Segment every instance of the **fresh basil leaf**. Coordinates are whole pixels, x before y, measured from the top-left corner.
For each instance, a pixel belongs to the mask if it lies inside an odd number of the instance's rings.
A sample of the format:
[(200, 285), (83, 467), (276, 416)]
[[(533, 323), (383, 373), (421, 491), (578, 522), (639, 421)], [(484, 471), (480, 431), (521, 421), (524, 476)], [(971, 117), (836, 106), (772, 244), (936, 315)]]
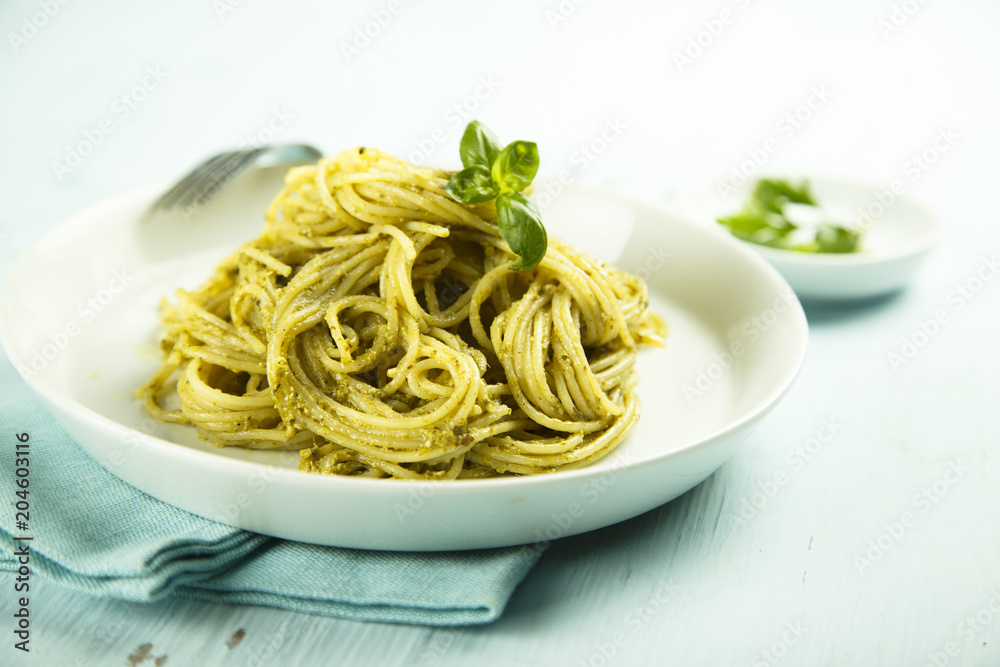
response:
[(493, 181), (501, 193), (519, 193), (530, 184), (537, 173), (539, 166), (539, 158), (537, 146), (534, 142), (516, 141), (509, 144), (500, 152), (492, 166), (491, 170)]
[(817, 231), (816, 242), (819, 252), (834, 253), (845, 253), (854, 252), (857, 248), (860, 237), (859, 231), (827, 223), (820, 225)]
[(475, 119), (467, 125), (460, 142), (460, 157), (465, 168), (477, 165), (483, 166), (488, 169), (492, 166), (500, 152), (500, 148), (498, 140), (494, 133)]
[(718, 222), (729, 228), (730, 232), (735, 235), (742, 238), (746, 238), (761, 230), (769, 227), (768, 222), (760, 217), (739, 214), (717, 219)]
[(755, 243), (781, 247), (786, 236), (798, 227), (781, 216), (772, 214), (757, 216), (744, 213), (717, 219), (719, 223), (729, 228), (730, 232), (738, 238)]
[(796, 186), (785, 180), (764, 178), (758, 181), (754, 189), (751, 199), (747, 208), (757, 212), (766, 212), (783, 213), (784, 205), (788, 202), (816, 206), (816, 202), (811, 193), (808, 181), (803, 181), (800, 185)]
[(497, 202), (498, 224), (500, 235), (518, 257), (511, 265), (514, 270), (525, 272), (534, 269), (544, 258), (547, 248), (547, 234), (541, 222), (540, 213), (533, 203), (520, 193), (498, 195)]
[(454, 174), (445, 186), (445, 190), (457, 201), (464, 204), (474, 204), (484, 202), (494, 198), (498, 193), (496, 188), (491, 178), (489, 170), (484, 165), (472, 165)]

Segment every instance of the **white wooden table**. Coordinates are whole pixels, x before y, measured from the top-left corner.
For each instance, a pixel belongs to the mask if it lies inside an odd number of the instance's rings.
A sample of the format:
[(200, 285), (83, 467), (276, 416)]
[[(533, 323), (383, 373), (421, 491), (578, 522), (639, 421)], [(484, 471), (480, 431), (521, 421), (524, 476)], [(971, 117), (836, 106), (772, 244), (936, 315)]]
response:
[[(994, 193), (1000, 178), (1000, 41), (1000, 6), (989, 2), (848, 2), (815, 6), (783, 0), (740, 0), (660, 6), (638, 2), (510, 2), (483, 7), (454, 0), (375, 0), (339, 8), (327, 3), (212, 0), (148, 4), (112, 0), (98, 3), (13, 0), (0, 5), (2, 118), (0, 266), (4, 270), (31, 240), (72, 212), (134, 186), (179, 175), (207, 153), (248, 140), (311, 141), (330, 152), (363, 143), (426, 162), (454, 164), (461, 128), (476, 116), (507, 139), (523, 137), (541, 143), (544, 173), (569, 169), (576, 181), (609, 185), (668, 204), (688, 187), (738, 170), (800, 173), (847, 174), (886, 187), (896, 177), (943, 216), (950, 232), (909, 291), (871, 304), (807, 308), (812, 333), (808, 357), (796, 387), (741, 451), (705, 483), (669, 505), (617, 526), (556, 542), (516, 592), (502, 618), (488, 627), (445, 629), (358, 623), (268, 609), (173, 600), (148, 605), (96, 599), (40, 582), (34, 590), (32, 654), (17, 653), (6, 630), (0, 655), (2, 665), (583, 665), (1000, 665), (1000, 419), (1000, 277), (1000, 218)], [(3, 405), (24, 387), (5, 359), (0, 367)], [(0, 627), (9, 628), (13, 581), (0, 576)], [(935, 137), (950, 130), (955, 140), (934, 150)], [(925, 331), (940, 310), (947, 318), (931, 335)]]

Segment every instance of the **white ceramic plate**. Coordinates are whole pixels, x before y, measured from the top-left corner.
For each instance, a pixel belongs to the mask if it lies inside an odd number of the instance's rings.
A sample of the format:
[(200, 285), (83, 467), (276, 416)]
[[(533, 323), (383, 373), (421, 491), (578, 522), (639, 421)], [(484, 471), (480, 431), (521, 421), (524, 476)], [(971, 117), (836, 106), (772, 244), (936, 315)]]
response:
[(163, 228), (137, 226), (137, 218), (161, 188), (151, 187), (116, 197), (67, 220), (42, 238), (15, 263), (0, 293), (0, 338), (11, 360), (68, 432), (104, 467), (135, 487), (187, 511), (259, 533), (320, 544), (389, 550), (447, 550), (533, 543), (600, 528), (653, 509), (699, 484), (723, 463), (791, 385), (806, 351), (807, 326), (801, 307), (782, 278), (759, 257), (723, 233), (606, 192), (569, 190), (543, 211), (549, 230), (595, 255), (644, 276), (651, 286), (652, 304), (671, 326), (666, 348), (642, 350), (639, 365), (643, 415), (637, 428), (615, 453), (590, 468), (541, 476), (436, 483), (339, 478), (297, 472), (297, 454), (220, 449), (198, 440), (190, 427), (159, 424), (146, 417), (132, 393), (158, 365), (158, 302), (178, 286), (195, 287), (221, 257), (260, 231), (263, 207), (280, 182), (274, 173), (260, 172), (235, 183), (197, 217), (173, 230), (182, 243), (163, 237)]
[[(751, 243), (745, 243), (776, 267), (802, 299), (839, 300), (869, 298), (899, 290), (909, 284), (930, 251), (940, 238), (943, 230), (938, 218), (903, 190), (833, 178), (809, 178), (813, 193), (833, 220), (864, 228), (858, 252), (839, 254), (806, 253), (772, 248)], [(732, 192), (721, 190), (721, 184), (694, 190), (683, 198), (680, 208), (683, 215), (717, 226), (716, 218), (738, 212), (758, 179), (752, 178), (751, 182)]]

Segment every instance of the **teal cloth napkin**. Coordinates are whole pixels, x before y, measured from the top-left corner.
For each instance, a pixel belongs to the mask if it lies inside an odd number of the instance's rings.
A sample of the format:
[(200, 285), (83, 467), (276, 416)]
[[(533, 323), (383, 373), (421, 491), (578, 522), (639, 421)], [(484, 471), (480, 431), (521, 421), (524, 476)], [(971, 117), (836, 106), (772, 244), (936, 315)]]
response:
[[(486, 624), (501, 615), (508, 598), (539, 557), (541, 551), (528, 546), (460, 552), (418, 553), (380, 552), (318, 546), (263, 536), (213, 522), (163, 503), (119, 480), (89, 458), (33, 397), (9, 407), (0, 418), (0, 494), (4, 507), (0, 514), (0, 570), (18, 571), (14, 550), (29, 545), (31, 572), (73, 589), (100, 596), (147, 602), (171, 595), (213, 601), (270, 606), (290, 610), (358, 620), (437, 625)], [(30, 515), (27, 531), (18, 529), (16, 521), (16, 433), (30, 433), (28, 498)], [(22, 536), (32, 536), (32, 541), (15, 541)]]

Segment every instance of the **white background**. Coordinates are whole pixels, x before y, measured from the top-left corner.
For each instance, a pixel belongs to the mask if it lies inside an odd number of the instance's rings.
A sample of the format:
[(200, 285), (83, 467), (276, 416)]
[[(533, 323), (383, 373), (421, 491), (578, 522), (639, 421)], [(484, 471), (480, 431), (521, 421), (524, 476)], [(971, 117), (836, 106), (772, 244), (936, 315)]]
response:
[[(998, 460), (1000, 278), (960, 302), (955, 293), (1000, 250), (996, 184), (1000, 175), (1000, 5), (983, 1), (793, 3), (789, 0), (648, 3), (605, 0), (483, 3), (426, 0), (358, 3), (280, 2), (50, 2), (11, 0), (0, 5), (0, 147), (0, 271), (46, 229), (82, 208), (140, 184), (174, 178), (210, 153), (251, 140), (279, 117), (291, 117), (275, 141), (308, 141), (329, 152), (364, 144), (408, 157), (432, 140), (425, 162), (454, 167), (461, 130), (472, 116), (492, 127), (505, 142), (519, 137), (539, 142), (545, 175), (569, 169), (578, 182), (609, 185), (668, 206), (705, 182), (727, 177), (771, 136), (778, 144), (765, 169), (792, 175), (831, 174), (866, 180), (875, 192), (904, 177), (909, 193), (932, 206), (948, 226), (948, 236), (908, 291), (873, 303), (809, 307), (810, 352), (798, 384), (741, 451), (704, 484), (667, 506), (609, 529), (556, 542), (515, 593), (503, 618), (486, 628), (437, 629), (357, 623), (263, 609), (173, 600), (146, 606), (99, 600), (42, 584), (33, 600), (33, 650), (28, 660), (3, 640), (3, 664), (118, 664), (146, 641), (172, 665), (418, 664), (625, 665), (637, 664), (982, 665), (1000, 664), (1000, 616), (987, 607), (1000, 608), (1000, 464)], [(894, 369), (888, 358), (941, 308), (949, 319), (904, 365)], [(909, 160), (927, 150), (942, 129), (958, 138), (915, 178)], [(825, 418), (836, 421), (837, 433), (808, 462), (793, 452), (818, 433)], [(0, 362), (1, 405), (11, 404), (24, 387), (7, 361)], [(355, 53), (344, 55), (375, 12), (392, 19)], [(624, 129), (597, 155), (580, 153), (611, 121)], [(74, 146), (97, 143), (65, 174)], [(915, 519), (898, 538), (888, 534), (907, 511)], [(230, 652), (223, 643), (241, 626), (248, 637)], [(782, 119), (798, 110), (803, 121), (789, 136)], [(801, 111), (816, 89), (828, 99)], [(982, 626), (961, 625), (981, 611)], [(860, 562), (874, 547), (878, 562)], [(13, 592), (0, 593), (4, 611)]]

